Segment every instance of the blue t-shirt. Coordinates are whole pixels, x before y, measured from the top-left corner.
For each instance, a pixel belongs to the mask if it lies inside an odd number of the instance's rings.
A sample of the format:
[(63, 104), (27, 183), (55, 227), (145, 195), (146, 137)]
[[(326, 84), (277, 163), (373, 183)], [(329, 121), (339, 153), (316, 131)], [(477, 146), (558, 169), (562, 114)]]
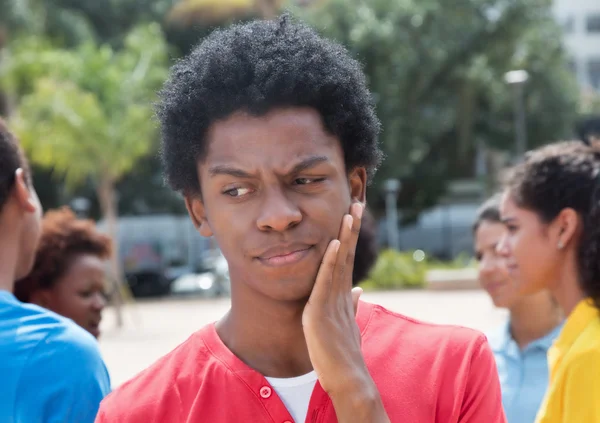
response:
[(85, 423), (94, 421), (101, 401), (110, 391), (110, 382), (108, 372), (100, 354), (97, 342), (90, 334), (70, 320), (35, 305), (21, 303), (9, 292), (0, 290), (0, 423)]
[(543, 337), (533, 341), (522, 350), (511, 336), (509, 321), (506, 324), (489, 334), (488, 338), (496, 360), (501, 387), (503, 405), (508, 423), (534, 423), (536, 415), (548, 386), (549, 372), (547, 357), (547, 352), (562, 329), (562, 324)]

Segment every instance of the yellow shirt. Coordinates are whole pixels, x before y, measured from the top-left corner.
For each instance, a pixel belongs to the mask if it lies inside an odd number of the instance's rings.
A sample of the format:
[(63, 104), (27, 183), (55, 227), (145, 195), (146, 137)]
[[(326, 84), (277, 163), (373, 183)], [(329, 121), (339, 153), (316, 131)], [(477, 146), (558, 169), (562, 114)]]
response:
[(558, 338), (548, 352), (548, 360), (550, 373), (549, 386), (545, 398), (537, 415), (536, 423), (600, 423), (600, 312), (593, 305), (591, 300), (587, 299), (580, 302), (569, 316)]

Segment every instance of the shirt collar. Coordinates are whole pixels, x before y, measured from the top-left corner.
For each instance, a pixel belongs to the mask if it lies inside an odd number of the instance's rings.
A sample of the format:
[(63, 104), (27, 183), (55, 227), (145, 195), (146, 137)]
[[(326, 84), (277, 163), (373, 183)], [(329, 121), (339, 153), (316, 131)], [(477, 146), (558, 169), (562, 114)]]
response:
[(496, 353), (506, 352), (513, 341), (510, 332), (510, 322), (506, 321), (504, 324), (492, 332), (488, 334), (488, 340), (493, 352)]
[(559, 351), (566, 351), (571, 347), (590, 322), (600, 317), (599, 310), (594, 306), (593, 301), (589, 298), (580, 301), (568, 317), (561, 332), (554, 345)]
[[(509, 351), (513, 345), (518, 350), (516, 343), (512, 337), (510, 329), (510, 319), (504, 325), (499, 328), (500, 329), (491, 335), (489, 340), (493, 351), (497, 353), (504, 351), (504, 352)], [(563, 327), (562, 323), (547, 334), (542, 337), (531, 342), (523, 351), (527, 351), (536, 348), (546, 351), (551, 347), (561, 332)]]
[(531, 342), (525, 349), (534, 348), (540, 348), (546, 351), (549, 350), (559, 336), (564, 326), (564, 323), (562, 323), (557, 326), (554, 329), (544, 336)]

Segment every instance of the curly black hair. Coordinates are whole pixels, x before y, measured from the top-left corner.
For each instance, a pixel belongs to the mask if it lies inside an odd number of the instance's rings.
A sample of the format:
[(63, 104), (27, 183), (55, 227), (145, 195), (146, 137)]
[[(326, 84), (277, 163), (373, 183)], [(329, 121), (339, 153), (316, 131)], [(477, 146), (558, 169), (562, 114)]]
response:
[(27, 161), (24, 156), (17, 139), (10, 131), (2, 119), (0, 119), (0, 210), (1, 212), (8, 198), (14, 182), (16, 169), (23, 169), (26, 180), (30, 182), (29, 168)]
[(579, 279), (584, 293), (592, 298), (600, 310), (600, 150), (596, 147), (587, 145), (580, 141), (568, 141), (548, 145), (529, 152), (522, 163), (518, 164), (509, 172), (505, 181), (505, 186), (513, 199), (518, 206), (535, 212), (546, 224), (553, 221), (563, 209), (570, 208), (576, 211), (582, 219), (582, 237), (578, 246), (578, 257)]
[(234, 25), (222, 30), (216, 30), (203, 40), (189, 55), (173, 66), (170, 77), (160, 92), (157, 112), (162, 134), (161, 155), (167, 182), (174, 190), (187, 194), (200, 193), (196, 165), (206, 154), (206, 134), (211, 124), (238, 111), (244, 111), (255, 116), (264, 115), (275, 108), (294, 107), (310, 107), (320, 112), (325, 129), (340, 140), (344, 153), (347, 170), (363, 165), (371, 178), (382, 159), (382, 153), (378, 145), (380, 123), (375, 114), (373, 100), (360, 64), (341, 46), (318, 35), (314, 30), (285, 15), (273, 21), (258, 21)]
[(67, 207), (61, 209), (48, 211), (45, 215), (42, 222), (42, 234), (36, 253), (35, 263), (29, 275), (15, 283), (14, 294), (21, 302), (29, 302), (32, 295), (36, 290), (52, 288), (61, 277), (66, 273), (74, 258), (83, 255), (92, 255), (104, 260), (108, 259), (112, 251), (112, 243), (110, 238), (97, 230), (94, 221), (80, 219)]

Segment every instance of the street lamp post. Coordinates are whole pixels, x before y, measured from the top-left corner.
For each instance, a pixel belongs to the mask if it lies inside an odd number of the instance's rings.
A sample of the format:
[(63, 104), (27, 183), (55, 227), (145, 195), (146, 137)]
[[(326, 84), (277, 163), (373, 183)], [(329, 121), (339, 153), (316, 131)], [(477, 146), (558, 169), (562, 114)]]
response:
[(386, 209), (386, 222), (388, 238), (388, 244), (390, 248), (397, 250), (399, 249), (398, 216), (396, 204), (398, 194), (401, 188), (401, 184), (399, 180), (395, 179), (389, 179), (385, 181), (384, 187), (386, 195), (385, 197)]
[(507, 84), (513, 87), (513, 94), (515, 121), (515, 150), (516, 160), (521, 159), (527, 150), (527, 140), (525, 115), (524, 92), (524, 86), (529, 78), (527, 71), (523, 70), (514, 70), (506, 73), (504, 79)]

